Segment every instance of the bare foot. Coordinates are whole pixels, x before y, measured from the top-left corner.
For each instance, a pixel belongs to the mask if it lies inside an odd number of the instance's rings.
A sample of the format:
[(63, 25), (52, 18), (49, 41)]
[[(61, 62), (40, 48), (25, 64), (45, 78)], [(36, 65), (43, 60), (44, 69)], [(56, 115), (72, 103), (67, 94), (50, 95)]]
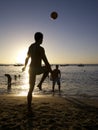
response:
[(42, 88), (41, 85), (36, 86), (38, 87), (41, 92)]

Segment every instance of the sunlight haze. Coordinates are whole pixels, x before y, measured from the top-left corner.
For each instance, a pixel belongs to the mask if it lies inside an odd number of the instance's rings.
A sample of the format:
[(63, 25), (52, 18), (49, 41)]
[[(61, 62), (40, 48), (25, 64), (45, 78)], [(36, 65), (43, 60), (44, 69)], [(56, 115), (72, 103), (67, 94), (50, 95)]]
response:
[[(34, 44), (34, 36), (35, 32), (42, 32), (44, 35), (43, 44), (41, 45), (45, 48), (45, 52), (50, 63), (53, 64), (57, 63), (58, 64), (82, 63), (85, 64), (97, 64), (98, 62), (98, 0), (61, 0), (63, 1), (57, 0), (41, 0), (41, 2), (38, 0), (15, 0), (17, 1), (9, 0), (2, 0), (0, 3), (0, 64), (9, 64), (24, 63), (26, 54), (28, 50), (28, 48), (33, 42)], [(50, 15), (52, 11), (56, 11), (58, 14), (58, 18), (55, 20), (51, 20)]]

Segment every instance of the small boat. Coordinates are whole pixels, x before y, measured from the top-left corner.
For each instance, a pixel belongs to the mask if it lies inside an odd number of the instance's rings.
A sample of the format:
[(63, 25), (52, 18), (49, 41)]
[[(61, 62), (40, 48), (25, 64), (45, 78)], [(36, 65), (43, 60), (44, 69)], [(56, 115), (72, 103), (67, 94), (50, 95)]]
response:
[(14, 64), (14, 66), (23, 66), (23, 64)]
[(64, 66), (69, 66), (69, 64), (63, 64), (59, 65), (63, 67)]
[(84, 67), (84, 65), (82, 64), (78, 64), (79, 67)]

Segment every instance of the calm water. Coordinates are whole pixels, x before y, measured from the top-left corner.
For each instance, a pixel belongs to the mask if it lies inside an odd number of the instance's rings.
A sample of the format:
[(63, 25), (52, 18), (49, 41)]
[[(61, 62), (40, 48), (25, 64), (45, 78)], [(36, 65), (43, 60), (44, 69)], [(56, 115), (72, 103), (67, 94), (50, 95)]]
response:
[[(73, 66), (69, 65), (71, 66), (65, 66), (61, 67), (60, 65), (59, 70), (60, 68), (62, 76), (61, 79), (61, 87), (62, 85), (61, 91), (61, 95), (64, 96), (84, 96), (89, 97), (98, 98), (98, 66), (85, 66), (83, 67)], [(11, 66), (0, 66), (0, 94), (12, 94), (23, 95), (27, 95), (29, 85), (28, 82), (28, 67), (25, 72), (22, 73), (21, 68), (23, 67)], [(48, 77), (43, 84), (43, 90), (41, 93), (36, 86), (38, 83), (40, 79), (41, 74), (40, 76), (37, 76), (35, 88), (34, 93), (35, 95), (44, 94), (51, 94), (52, 87), (52, 82), (51, 82)], [(7, 73), (11, 75), (12, 79), (12, 88), (10, 92), (7, 91), (7, 77), (4, 76), (5, 73)], [(58, 87), (56, 84), (55, 88), (56, 92), (54, 93), (58, 94)], [(17, 75), (17, 79), (18, 80), (15, 80), (14, 75)], [(19, 75), (20, 75), (20, 79), (18, 76)], [(51, 67), (54, 68), (54, 66)]]

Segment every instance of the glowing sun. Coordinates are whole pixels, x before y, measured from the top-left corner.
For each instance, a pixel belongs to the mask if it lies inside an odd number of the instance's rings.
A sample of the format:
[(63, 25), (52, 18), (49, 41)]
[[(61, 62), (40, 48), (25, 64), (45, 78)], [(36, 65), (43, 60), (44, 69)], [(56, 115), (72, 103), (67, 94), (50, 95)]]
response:
[(17, 62), (18, 63), (22, 63), (22, 65), (25, 61), (27, 51), (26, 50), (22, 50), (18, 52), (17, 59), (16, 58)]

